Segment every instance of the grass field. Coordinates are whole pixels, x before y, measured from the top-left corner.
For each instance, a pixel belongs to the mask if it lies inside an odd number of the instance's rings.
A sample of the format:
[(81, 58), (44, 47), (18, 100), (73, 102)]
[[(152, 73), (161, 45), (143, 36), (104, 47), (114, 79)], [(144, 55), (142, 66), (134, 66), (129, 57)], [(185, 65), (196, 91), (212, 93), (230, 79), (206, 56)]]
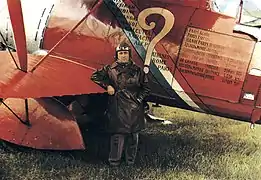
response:
[(185, 179), (199, 180), (229, 179), (237, 180), (250, 179), (256, 180), (261, 179), (261, 126), (257, 125), (254, 130), (249, 129), (249, 124), (228, 119), (166, 107), (153, 109), (153, 113), (157, 116), (164, 117), (174, 122), (170, 125), (165, 125), (157, 123), (149, 124), (147, 129), (141, 135), (139, 149), (136, 164), (132, 167), (123, 164), (119, 167), (109, 167), (105, 161), (107, 156), (108, 146), (108, 138), (104, 135), (89, 135), (88, 140), (88, 150), (84, 151), (62, 152), (39, 151), (24, 149), (18, 149), (2, 146), (0, 149), (0, 179), (29, 180), (36, 180), (67, 179), (72, 180), (95, 179), (99, 180), (104, 179), (140, 179), (144, 180), (151, 179), (176, 179), (180, 180)]

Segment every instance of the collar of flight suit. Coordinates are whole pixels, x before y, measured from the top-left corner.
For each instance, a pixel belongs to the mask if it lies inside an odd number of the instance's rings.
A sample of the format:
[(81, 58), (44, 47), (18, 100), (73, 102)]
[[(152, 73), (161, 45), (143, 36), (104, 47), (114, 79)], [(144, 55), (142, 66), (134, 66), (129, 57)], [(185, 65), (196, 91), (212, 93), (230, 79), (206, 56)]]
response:
[[(111, 69), (112, 69), (116, 68), (119, 64), (117, 61), (113, 63), (112, 62)], [(130, 59), (127, 66), (130, 65), (136, 64)]]

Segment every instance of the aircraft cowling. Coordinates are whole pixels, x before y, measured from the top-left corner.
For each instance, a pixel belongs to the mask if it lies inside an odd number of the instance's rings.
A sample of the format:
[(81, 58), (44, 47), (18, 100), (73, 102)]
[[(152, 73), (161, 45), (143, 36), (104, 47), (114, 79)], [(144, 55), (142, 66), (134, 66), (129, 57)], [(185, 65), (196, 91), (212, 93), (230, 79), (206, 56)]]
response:
[[(56, 2), (56, 0), (33, 0), (35, 1), (27, 0), (21, 0), (22, 9), (24, 20), (26, 39), (27, 49), (29, 53), (32, 53), (39, 50), (42, 44), (43, 38), (45, 31), (47, 25), (54, 6)], [(7, 2), (4, 0), (0, 2), (0, 10), (1, 8), (0, 15), (1, 19), (0, 22), (0, 31), (4, 37), (7, 44), (9, 46), (14, 49), (16, 49), (14, 40), (14, 36), (7, 5)], [(0, 41), (4, 41), (3, 40), (0, 36)]]
[[(28, 126), (22, 122), (26, 122), (27, 117), (26, 112), (25, 103), (25, 99), (16, 99), (10, 98), (3, 101), (7, 106), (1, 104), (0, 109), (0, 136), (3, 140), (19, 145), (38, 149), (65, 150), (78, 150), (85, 149), (85, 147), (81, 133), (76, 121), (72, 115), (64, 105), (57, 101), (52, 98), (48, 98), (28, 99), (28, 118), (30, 125)], [(8, 107), (12, 109), (13, 113), (8, 109)], [(21, 120), (19, 122), (18, 116)]]

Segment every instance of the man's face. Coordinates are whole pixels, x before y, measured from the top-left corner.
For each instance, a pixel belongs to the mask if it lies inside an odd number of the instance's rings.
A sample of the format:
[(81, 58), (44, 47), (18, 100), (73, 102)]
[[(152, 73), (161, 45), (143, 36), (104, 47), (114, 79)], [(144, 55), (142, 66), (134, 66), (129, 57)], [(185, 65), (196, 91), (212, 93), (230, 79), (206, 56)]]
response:
[(130, 57), (129, 55), (129, 51), (121, 51), (117, 52), (117, 54), (119, 63), (120, 62), (128, 62)]

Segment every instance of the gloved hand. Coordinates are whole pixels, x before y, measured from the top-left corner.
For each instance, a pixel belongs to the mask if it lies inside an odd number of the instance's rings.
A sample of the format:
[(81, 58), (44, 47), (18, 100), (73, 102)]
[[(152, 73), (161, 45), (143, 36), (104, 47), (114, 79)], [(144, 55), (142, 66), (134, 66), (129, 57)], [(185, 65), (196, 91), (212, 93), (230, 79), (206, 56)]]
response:
[(110, 85), (108, 86), (107, 87), (107, 91), (109, 95), (114, 95), (115, 91), (115, 89)]

